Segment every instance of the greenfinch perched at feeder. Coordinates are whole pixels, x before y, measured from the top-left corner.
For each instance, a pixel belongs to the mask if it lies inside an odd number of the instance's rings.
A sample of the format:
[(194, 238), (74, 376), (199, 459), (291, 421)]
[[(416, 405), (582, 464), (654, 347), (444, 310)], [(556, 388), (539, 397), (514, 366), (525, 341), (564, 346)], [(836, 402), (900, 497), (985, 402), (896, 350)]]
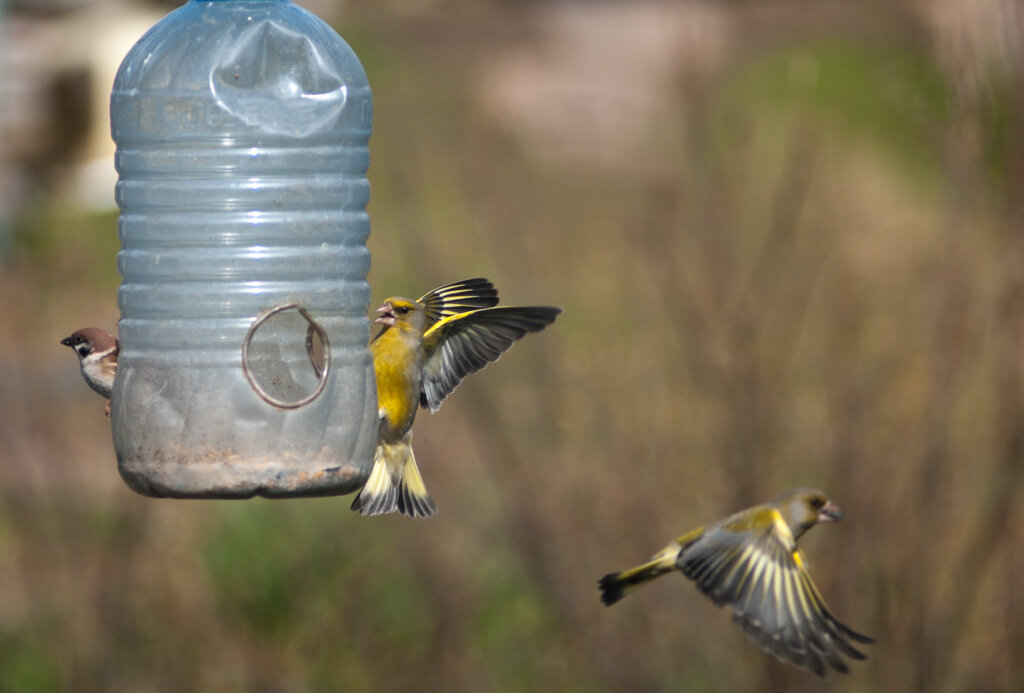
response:
[(844, 514), (820, 491), (797, 487), (772, 500), (680, 536), (644, 564), (623, 572), (606, 575), (599, 582), (602, 601), (609, 606), (636, 588), (675, 569), (696, 582), (698, 588), (719, 606), (730, 605), (734, 622), (764, 651), (823, 677), (829, 667), (845, 674), (850, 670), (840, 654), (860, 661), (867, 657), (850, 643), (870, 643), (874, 640), (856, 632), (835, 619), (811, 579), (796, 541), (816, 523), (838, 521)]
[(436, 513), (436, 505), (427, 491), (415, 461), (412, 448), (412, 426), (419, 406), (427, 407), (435, 414), (445, 399), (464, 378), (496, 360), (518, 340), (529, 333), (540, 331), (555, 320), (562, 309), (548, 306), (500, 307), (497, 291), (487, 279), (477, 278), (457, 282), (434, 289), (417, 300), (399, 297), (388, 298), (376, 311), (382, 315), (373, 321), (383, 326), (370, 344), (375, 370), (379, 411), (379, 434), (374, 463), (366, 483), (353, 502), (352, 508), (364, 515), (378, 515), (398, 511), (409, 517), (428, 517)]

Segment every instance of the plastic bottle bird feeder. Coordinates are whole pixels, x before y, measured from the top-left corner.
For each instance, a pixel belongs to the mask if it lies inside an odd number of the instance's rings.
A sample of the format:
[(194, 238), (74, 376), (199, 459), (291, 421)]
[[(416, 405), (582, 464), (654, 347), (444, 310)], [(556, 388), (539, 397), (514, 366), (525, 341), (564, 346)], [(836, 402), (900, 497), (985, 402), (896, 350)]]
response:
[(121, 286), (119, 291), (121, 351), (112, 399), (112, 427), (120, 474), (131, 488), (148, 496), (225, 497), (328, 495), (357, 491), (370, 471), (376, 439), (377, 404), (368, 337), (367, 166), (373, 104), (365, 72), (349, 46), (321, 20), (288, 0), (192, 0), (157, 23), (130, 51), (116, 76), (111, 99), (112, 132), (117, 148)]

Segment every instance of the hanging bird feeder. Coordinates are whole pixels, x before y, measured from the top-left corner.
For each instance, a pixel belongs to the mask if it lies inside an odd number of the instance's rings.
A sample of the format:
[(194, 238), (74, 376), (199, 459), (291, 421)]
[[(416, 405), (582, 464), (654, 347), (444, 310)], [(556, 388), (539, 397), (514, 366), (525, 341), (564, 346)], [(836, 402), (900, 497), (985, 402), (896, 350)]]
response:
[(268, 497), (343, 494), (359, 489), (368, 474), (376, 441), (377, 403), (368, 339), (368, 152), (372, 115), (371, 94), (363, 68), (349, 46), (326, 24), (289, 0), (253, 3), (237, 0), (191, 1), (160, 21), (133, 47), (118, 71), (111, 97), (112, 132), (117, 148), (121, 287), (119, 291), (121, 352), (112, 397), (112, 427), (120, 473), (131, 488), (145, 495), (179, 497)]

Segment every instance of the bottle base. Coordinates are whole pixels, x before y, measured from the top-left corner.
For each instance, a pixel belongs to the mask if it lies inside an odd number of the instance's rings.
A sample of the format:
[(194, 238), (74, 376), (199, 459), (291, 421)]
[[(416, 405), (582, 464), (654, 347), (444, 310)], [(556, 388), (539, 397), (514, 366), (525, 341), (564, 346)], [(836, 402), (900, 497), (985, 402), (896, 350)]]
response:
[(308, 460), (244, 460), (231, 453), (220, 455), (208, 453), (201, 458), (168, 460), (157, 454), (144, 463), (118, 458), (118, 471), (129, 488), (142, 495), (155, 498), (200, 499), (246, 499), (258, 496), (269, 498), (317, 497), (349, 494), (359, 490), (366, 481), (369, 466), (351, 462), (327, 464)]

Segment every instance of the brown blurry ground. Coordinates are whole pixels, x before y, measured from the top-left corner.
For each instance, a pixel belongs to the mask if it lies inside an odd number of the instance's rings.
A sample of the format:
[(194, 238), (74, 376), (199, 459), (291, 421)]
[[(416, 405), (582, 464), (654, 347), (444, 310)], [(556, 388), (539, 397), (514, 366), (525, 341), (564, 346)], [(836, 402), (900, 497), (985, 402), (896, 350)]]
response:
[(669, 575), (609, 610), (599, 603), (596, 578), (640, 561), (684, 530), (799, 484), (823, 487), (848, 514), (844, 523), (815, 529), (803, 541), (816, 582), (839, 618), (877, 638), (869, 660), (829, 685), (840, 691), (1017, 691), (1024, 678), (1024, 520), (1020, 494), (1024, 447), (1024, 27), (1014, 0), (863, 2), (530, 3), (424, 0), (342, 8), (316, 3), (363, 59), (376, 99), (371, 146), (373, 301), (474, 275), (491, 277), (507, 302), (561, 304), (564, 316), (462, 386), (436, 417), (419, 416), (416, 456), (441, 513), (431, 521), (357, 517), (346, 498), (270, 502), (157, 501), (136, 496), (119, 481), (101, 401), (80, 381), (73, 355), (58, 341), (77, 327), (116, 322), (116, 212), (82, 210), (63, 186), (79, 161), (73, 141), (41, 157), (9, 146), (4, 180), (22, 180), (5, 216), (0, 305), (7, 336), (0, 345), (0, 691), (148, 691), (713, 691), (818, 690), (818, 680), (764, 656), (685, 580)]

